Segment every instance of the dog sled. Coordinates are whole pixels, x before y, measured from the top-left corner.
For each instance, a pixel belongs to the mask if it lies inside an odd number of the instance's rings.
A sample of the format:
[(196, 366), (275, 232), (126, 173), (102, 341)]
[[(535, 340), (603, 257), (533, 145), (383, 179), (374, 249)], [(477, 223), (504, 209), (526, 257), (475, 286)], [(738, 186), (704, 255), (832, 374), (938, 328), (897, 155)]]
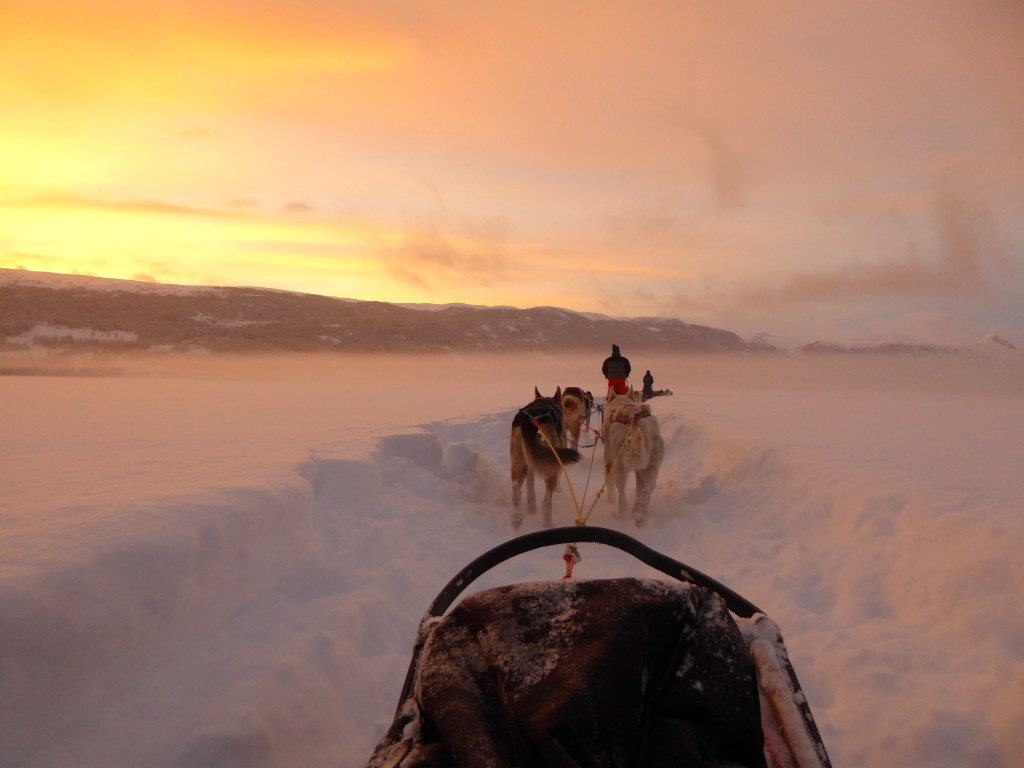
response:
[[(366, 768), (479, 768), (483, 766), (547, 768), (698, 766), (705, 768), (831, 768), (829, 757), (776, 625), (753, 604), (717, 581), (615, 530), (587, 526), (550, 529), (517, 537), (480, 556), (455, 576), (431, 604), (422, 619), (393, 723), (374, 751)], [(448, 611), (468, 585), (492, 567), (530, 550), (565, 544), (566, 576), (561, 581), (530, 582), (489, 589), (466, 597)], [(578, 543), (598, 543), (620, 549), (671, 578), (571, 579)]]

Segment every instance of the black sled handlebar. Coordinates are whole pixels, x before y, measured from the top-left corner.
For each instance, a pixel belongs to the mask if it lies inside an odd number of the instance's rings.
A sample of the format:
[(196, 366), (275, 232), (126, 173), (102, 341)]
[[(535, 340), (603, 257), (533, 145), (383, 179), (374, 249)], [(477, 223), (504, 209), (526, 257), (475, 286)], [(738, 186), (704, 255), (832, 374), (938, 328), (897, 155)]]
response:
[(724, 585), (703, 573), (652, 549), (629, 535), (605, 527), (573, 526), (545, 530), (519, 536), (495, 547), (472, 561), (450, 580), (430, 605), (424, 618), (441, 616), (464, 590), (479, 576), (503, 562), (526, 552), (553, 545), (583, 543), (598, 543), (610, 546), (632, 555), (642, 562), (678, 580), (707, 588), (722, 597), (731, 612), (745, 619), (763, 612), (752, 603)]

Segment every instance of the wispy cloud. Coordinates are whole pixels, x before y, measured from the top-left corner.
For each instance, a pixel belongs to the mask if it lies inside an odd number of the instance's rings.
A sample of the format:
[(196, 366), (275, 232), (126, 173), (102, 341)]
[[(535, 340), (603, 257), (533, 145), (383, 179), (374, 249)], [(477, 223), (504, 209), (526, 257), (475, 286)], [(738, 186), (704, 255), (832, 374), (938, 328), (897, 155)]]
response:
[[(702, 282), (676, 283), (667, 296), (655, 300), (659, 311), (688, 320), (752, 332), (769, 329), (805, 343), (816, 338), (851, 338), (891, 339), (899, 335), (941, 341), (941, 329), (958, 329), (960, 338), (969, 329), (1006, 324), (1019, 327), (1024, 320), (1024, 292), (1020, 286), (1024, 265), (1008, 246), (1012, 240), (986, 203), (947, 184), (932, 191), (926, 210), (915, 210), (914, 215), (893, 216), (891, 206), (857, 221), (870, 230), (889, 230), (888, 251), (878, 247), (831, 267), (778, 274), (774, 285), (765, 285), (763, 273), (745, 281), (741, 276), (710, 276)], [(894, 246), (893, 231), (901, 232), (903, 246)], [(887, 223), (869, 219), (887, 217)]]
[(386, 269), (399, 281), (428, 291), (445, 290), (454, 285), (489, 285), (507, 274), (509, 266), (503, 240), (452, 238), (431, 230), (408, 236), (400, 245), (383, 250), (381, 254)]
[(210, 208), (202, 208), (152, 200), (109, 200), (65, 193), (47, 193), (6, 202), (6, 205), (13, 205), (39, 208), (70, 209), (170, 215), (204, 216), (227, 217), (236, 218), (245, 214)]
[(903, 254), (872, 261), (852, 261), (833, 269), (789, 275), (777, 289), (749, 289), (740, 291), (736, 297), (739, 302), (762, 306), (801, 303), (853, 303), (873, 299), (919, 299), (931, 297), (974, 297), (991, 292), (993, 273), (1006, 269), (1010, 264), (991, 216), (983, 205), (969, 202), (953, 190), (943, 189), (935, 193), (930, 227), (908, 241)]
[(262, 208), (262, 203), (258, 200), (250, 197), (234, 196), (225, 196), (221, 198), (221, 205), (228, 209), (248, 211), (254, 211)]

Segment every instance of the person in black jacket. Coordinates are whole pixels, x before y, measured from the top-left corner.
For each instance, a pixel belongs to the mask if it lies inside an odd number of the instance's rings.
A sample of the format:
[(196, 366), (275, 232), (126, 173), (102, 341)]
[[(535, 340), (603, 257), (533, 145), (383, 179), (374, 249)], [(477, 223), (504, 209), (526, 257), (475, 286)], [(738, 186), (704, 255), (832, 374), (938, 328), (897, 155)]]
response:
[(653, 382), (654, 380), (650, 370), (647, 370), (643, 378), (642, 401), (643, 403), (655, 396), (653, 389)]
[(627, 393), (627, 382), (631, 369), (629, 359), (621, 355), (618, 345), (612, 345), (612, 355), (605, 359), (602, 366), (602, 373), (608, 381), (609, 387), (622, 396)]

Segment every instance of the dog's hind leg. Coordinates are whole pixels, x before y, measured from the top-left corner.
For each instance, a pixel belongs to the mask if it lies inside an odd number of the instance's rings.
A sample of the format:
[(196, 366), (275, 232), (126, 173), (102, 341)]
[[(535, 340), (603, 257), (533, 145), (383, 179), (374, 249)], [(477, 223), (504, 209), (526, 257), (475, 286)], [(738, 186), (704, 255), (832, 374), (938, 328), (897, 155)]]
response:
[(619, 519), (626, 517), (626, 487), (629, 483), (629, 478), (630, 474), (625, 469), (615, 470), (615, 489), (618, 494), (618, 508), (614, 515)]
[(511, 516), (511, 523), (514, 530), (518, 531), (523, 521), (522, 504), (522, 485), (525, 479), (525, 475), (517, 478), (513, 475), (512, 482), (513, 480), (512, 492), (513, 508)]
[(638, 470), (635, 472), (636, 480), (636, 494), (633, 507), (632, 514), (634, 521), (638, 527), (642, 527), (647, 521), (649, 504), (654, 485), (653, 481), (649, 476), (650, 469), (646, 470)]
[(607, 441), (610, 430), (606, 428), (604, 432), (604, 467), (605, 487), (607, 494), (606, 498), (609, 503), (616, 502), (616, 488), (614, 478), (612, 475), (614, 459), (613, 450)]
[(518, 429), (514, 429), (510, 439), (510, 472), (512, 484), (512, 493), (513, 509), (511, 517), (511, 522), (514, 530), (518, 531), (522, 523), (523, 518), (522, 507), (522, 485), (527, 479), (529, 474), (522, 443), (521, 433)]
[(524, 482), (526, 486), (526, 514), (536, 514), (536, 501), (533, 474), (528, 468), (521, 476), (513, 476), (513, 487), (512, 491), (513, 501), (513, 509), (511, 520), (514, 530), (518, 531), (523, 521), (522, 496), (522, 489)]
[(612, 473), (608, 480), (608, 490), (611, 497), (608, 501), (617, 502), (616, 510), (614, 514), (615, 518), (619, 519), (624, 517), (626, 512), (626, 489), (628, 474), (627, 470), (621, 466), (617, 466), (612, 469)]
[(637, 488), (633, 511), (633, 517), (637, 527), (642, 527), (646, 522), (649, 516), (649, 510), (650, 500), (656, 485), (660, 467), (660, 456), (657, 452), (653, 457), (653, 462), (644, 469), (635, 471)]
[(529, 466), (526, 473), (526, 489), (527, 507), (526, 512), (531, 515), (536, 514), (536, 497), (534, 477), (535, 473)]
[(606, 498), (609, 503), (615, 503), (617, 500), (617, 490), (616, 479), (613, 473), (612, 467), (610, 465), (606, 465), (605, 470), (605, 478)]
[(545, 495), (542, 503), (543, 519), (543, 525), (548, 528), (552, 527), (552, 496), (558, 485), (559, 479), (559, 474), (544, 476), (545, 488)]

